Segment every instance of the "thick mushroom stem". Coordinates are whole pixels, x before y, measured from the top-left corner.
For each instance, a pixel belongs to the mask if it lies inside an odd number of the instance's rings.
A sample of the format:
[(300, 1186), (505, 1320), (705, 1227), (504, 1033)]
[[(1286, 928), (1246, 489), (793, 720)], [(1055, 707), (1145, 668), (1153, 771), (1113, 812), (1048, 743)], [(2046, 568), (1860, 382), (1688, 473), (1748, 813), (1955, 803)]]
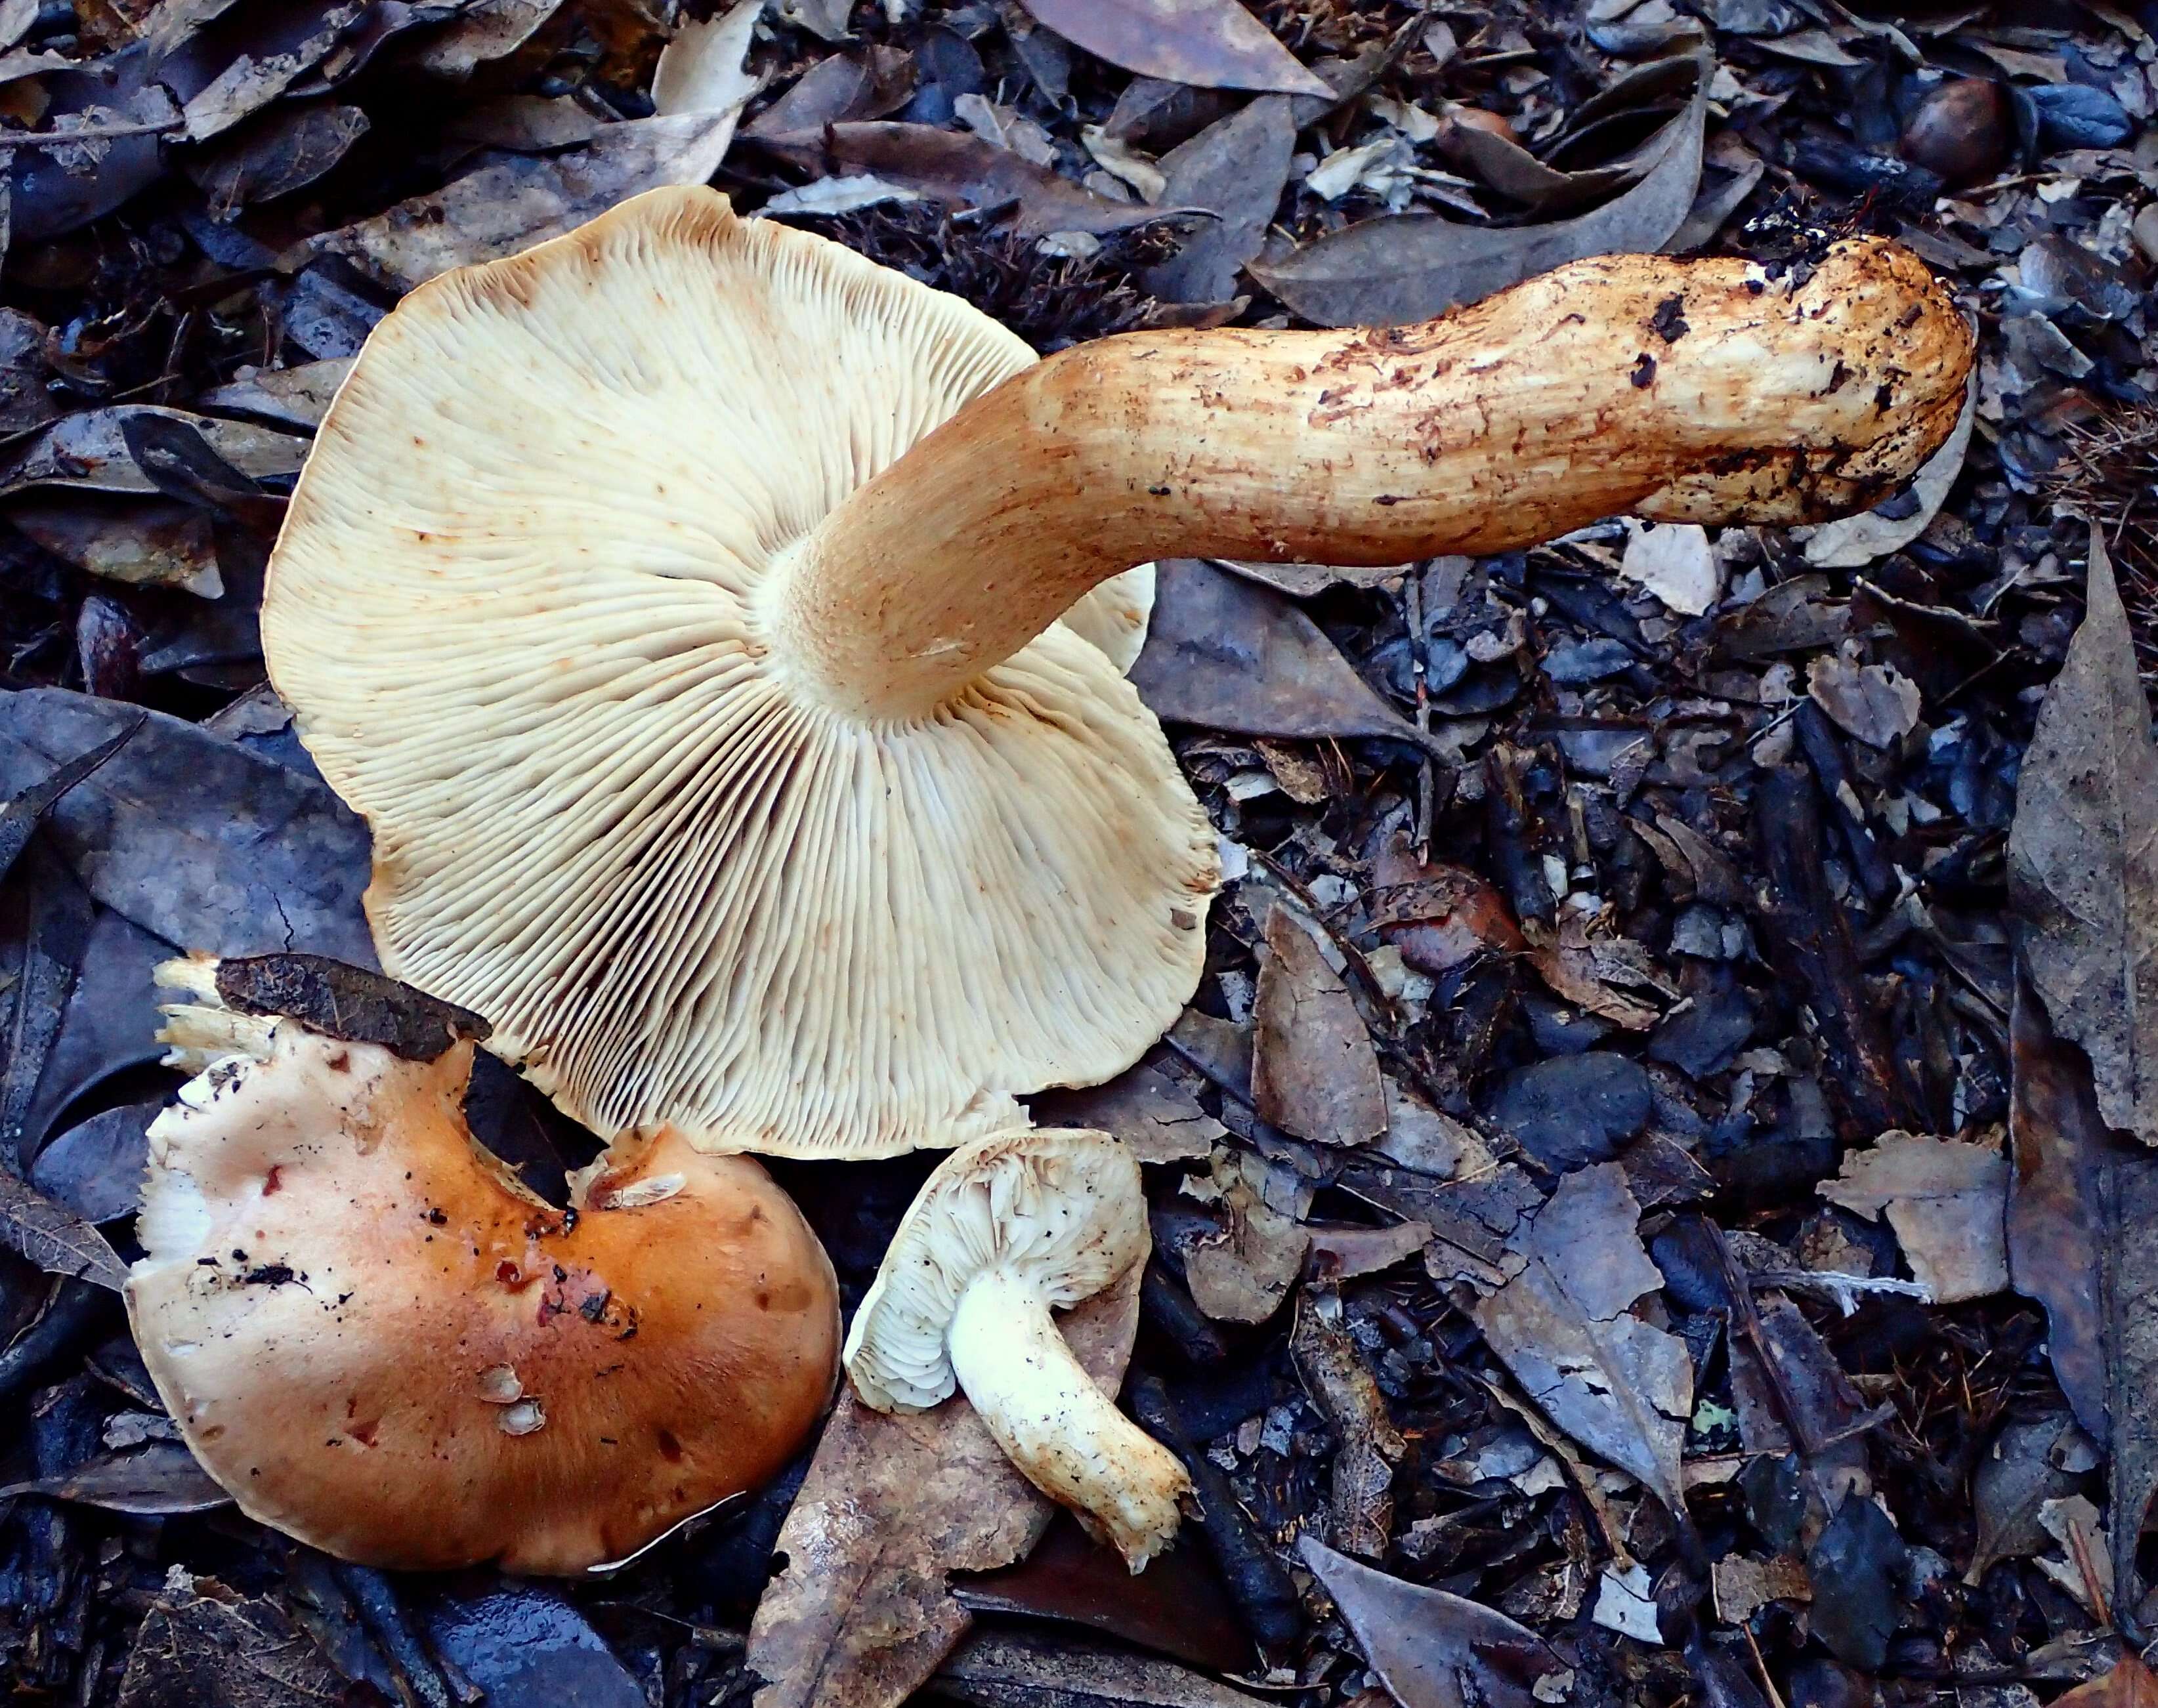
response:
[(953, 1371), (971, 1405), (1008, 1458), (1035, 1487), (1103, 1530), (1136, 1574), (1173, 1538), (1180, 1521), (1180, 1499), (1192, 1486), (1177, 1458), (1125, 1417), (1078, 1362), (1055, 1324), (1048, 1302), (1038, 1285), (1008, 1270), (994, 1268), (975, 1277), (961, 1296), (946, 1342)]
[(769, 640), (813, 693), (857, 716), (918, 716), (1012, 653), (1102, 579), (1138, 562), (1182, 555), (1376, 565), (1446, 552), (1489, 553), (1549, 539), (1608, 514), (1713, 523), (1801, 523), (1866, 508), (1906, 480), (1950, 431), (1964, 395), (1973, 340), (1946, 292), (1906, 249), (1860, 239), (1777, 277), (1742, 260), (1616, 255), (1576, 262), (1437, 321), (1388, 330), (1162, 332), (1108, 338), (1053, 356), (979, 397), (827, 515), (770, 581)]

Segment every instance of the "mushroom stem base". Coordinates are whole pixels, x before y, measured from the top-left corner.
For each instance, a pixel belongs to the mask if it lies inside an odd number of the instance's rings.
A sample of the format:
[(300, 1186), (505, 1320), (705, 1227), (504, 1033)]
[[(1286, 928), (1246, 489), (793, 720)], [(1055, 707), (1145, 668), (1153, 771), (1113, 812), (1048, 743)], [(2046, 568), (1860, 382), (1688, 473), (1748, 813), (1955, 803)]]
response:
[(990, 1271), (976, 1278), (962, 1295), (948, 1332), (947, 1350), (960, 1386), (999, 1445), (1028, 1481), (1109, 1539), (1136, 1574), (1172, 1539), (1180, 1520), (1180, 1500), (1192, 1487), (1180, 1462), (1120, 1412), (1077, 1361), (1055, 1324), (1048, 1301), (1036, 1284), (1004, 1271)]

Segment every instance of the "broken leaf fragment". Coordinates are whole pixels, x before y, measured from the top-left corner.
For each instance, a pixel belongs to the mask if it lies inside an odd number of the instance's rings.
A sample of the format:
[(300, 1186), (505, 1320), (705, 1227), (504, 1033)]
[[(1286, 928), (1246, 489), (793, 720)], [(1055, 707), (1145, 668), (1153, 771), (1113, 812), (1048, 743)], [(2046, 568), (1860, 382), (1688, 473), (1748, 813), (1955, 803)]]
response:
[(1636, 1301), (1664, 1285), (1636, 1231), (1640, 1212), (1620, 1165), (1613, 1161), (1580, 1169), (1563, 1179), (1550, 1200), (1508, 1241), (1509, 1262), (1520, 1264), (1514, 1277), (1470, 1311), (1489, 1344), (1537, 1406), (1572, 1439), (1644, 1484), (1676, 1517), (1684, 1514), (1679, 1462), (1693, 1398), (1692, 1367), (1684, 1342), (1631, 1313)]
[(1822, 1196), (1861, 1215), (1877, 1220), (1885, 1212), (1916, 1277), (1939, 1303), (1953, 1303), (1987, 1296), (2008, 1286), (2005, 1226), (2009, 1164), (1997, 1144), (1892, 1131), (1882, 1135), (1869, 1150), (1846, 1153), (1838, 1178), (1819, 1187)]

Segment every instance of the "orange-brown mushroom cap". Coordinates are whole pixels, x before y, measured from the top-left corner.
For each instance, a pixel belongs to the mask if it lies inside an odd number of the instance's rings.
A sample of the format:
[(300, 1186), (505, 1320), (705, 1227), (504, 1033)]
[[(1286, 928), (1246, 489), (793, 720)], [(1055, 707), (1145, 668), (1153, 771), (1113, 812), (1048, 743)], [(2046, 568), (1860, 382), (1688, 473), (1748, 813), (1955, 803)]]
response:
[(145, 1363), (197, 1458), (250, 1515), (345, 1559), (384, 1566), (433, 1570), (490, 1561), (523, 1572), (572, 1572), (626, 1558), (687, 1519), (776, 1473), (805, 1439), (834, 1393), (839, 1339), (835, 1285), (829, 1259), (792, 1202), (752, 1160), (698, 1153), (670, 1133), (617, 1148), (578, 1177), (568, 1211), (537, 1200), (472, 1138), (460, 1110), (474, 1046), (460, 1041), (431, 1063), (402, 1060), (379, 1045), (329, 1040), (293, 1020), (232, 1018), (232, 1039), (267, 1052), (216, 1060), (157, 1122), (127, 1305)]

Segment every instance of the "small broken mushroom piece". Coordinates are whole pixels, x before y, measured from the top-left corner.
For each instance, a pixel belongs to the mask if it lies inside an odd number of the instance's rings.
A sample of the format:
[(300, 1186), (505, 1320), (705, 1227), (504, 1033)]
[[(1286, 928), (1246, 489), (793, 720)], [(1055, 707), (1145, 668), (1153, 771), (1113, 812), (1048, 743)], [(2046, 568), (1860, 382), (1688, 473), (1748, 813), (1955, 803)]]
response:
[(383, 1042), (333, 1037), (295, 1019), (233, 1007), (246, 964), (197, 957), (159, 969), (185, 1000), (166, 1009), (170, 1061), (198, 1071), (154, 1123), (139, 1233), (145, 1251), (125, 1289), (135, 1338), (160, 1395), (199, 1460), (249, 1515), (340, 1557), (379, 1566), (436, 1570), (491, 1561), (514, 1572), (572, 1573), (627, 1558), (686, 1520), (771, 1477), (798, 1450), (830, 1400), (837, 1375), (838, 1300), (831, 1264), (794, 1205), (753, 1160), (697, 1153), (671, 1132), (621, 1143), (574, 1178), (570, 1208), (550, 1207), (472, 1138), (461, 1112), (474, 1043), (454, 1022), (415, 1060)]
[(994, 1439), (1027, 1479), (1112, 1541), (1136, 1573), (1174, 1537), (1190, 1482), (1179, 1460), (1123, 1416), (1072, 1355), (1051, 1314), (1096, 1295), (1145, 1261), (1151, 1242), (1137, 1160), (1119, 1141), (1102, 1132), (1047, 1128), (995, 1136), (956, 1148), (932, 1174), (904, 1218), (849, 1330), (844, 1361), (858, 1396), (875, 1410), (923, 1411), (961, 1389)]
[(1169, 555), (1373, 565), (1533, 544), (1610, 513), (1698, 522), (1802, 522), (1866, 508), (1906, 480), (1953, 427), (1972, 342), (1949, 297), (1907, 250), (1856, 239), (1779, 274), (1738, 259), (1612, 255), (1580, 261), (1427, 324), (1388, 329), (1160, 331), (1103, 339), (1038, 361), (974, 308), (812, 235), (733, 214), (724, 196), (687, 187), (635, 197), (566, 236), (421, 285), (375, 328), (321, 426), (273, 556), (262, 614), (265, 658), (323, 774), (373, 829), (369, 921), (387, 969), (492, 1021), (493, 1043), (583, 1124), (606, 1133), (669, 1122), (702, 1148), (857, 1158), (958, 1143), (1021, 1125), (1020, 1096), (1113, 1077), (1175, 1020), (1201, 976), (1217, 843), (1157, 723), (1096, 638), (1135, 637), (1144, 613), (1123, 572)]

